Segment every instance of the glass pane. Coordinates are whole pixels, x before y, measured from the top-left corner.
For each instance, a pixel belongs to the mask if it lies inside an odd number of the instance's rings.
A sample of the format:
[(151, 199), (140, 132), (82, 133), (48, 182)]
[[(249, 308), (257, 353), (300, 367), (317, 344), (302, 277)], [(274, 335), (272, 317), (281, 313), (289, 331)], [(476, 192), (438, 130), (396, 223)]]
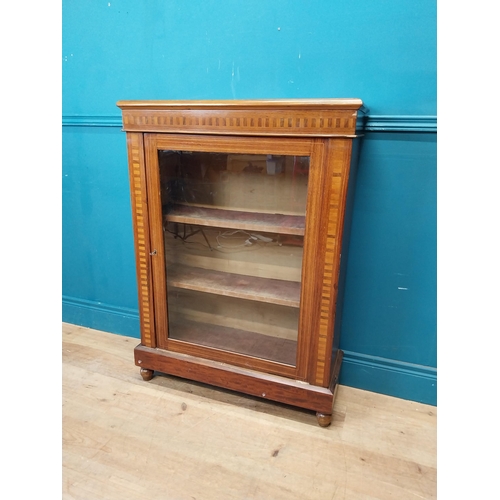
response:
[(170, 338), (292, 365), (296, 363), (300, 293), (309, 157), (213, 153), (178, 151), (159, 151), (159, 157), (167, 275), (167, 295)]

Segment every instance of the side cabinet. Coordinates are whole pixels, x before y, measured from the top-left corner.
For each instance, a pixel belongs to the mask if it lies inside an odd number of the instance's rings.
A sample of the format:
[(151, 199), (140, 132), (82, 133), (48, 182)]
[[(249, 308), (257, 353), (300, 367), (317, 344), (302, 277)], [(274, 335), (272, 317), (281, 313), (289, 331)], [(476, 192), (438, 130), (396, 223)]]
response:
[(343, 355), (339, 347), (337, 301), (342, 291), (341, 269), (345, 262), (349, 215), (357, 156), (356, 151), (365, 111), (360, 99), (310, 99), (302, 100), (208, 101), (118, 101), (126, 131), (133, 217), (141, 331), (141, 342), (135, 349), (135, 362), (146, 381), (157, 371), (313, 410), (321, 427), (331, 424), (334, 396)]

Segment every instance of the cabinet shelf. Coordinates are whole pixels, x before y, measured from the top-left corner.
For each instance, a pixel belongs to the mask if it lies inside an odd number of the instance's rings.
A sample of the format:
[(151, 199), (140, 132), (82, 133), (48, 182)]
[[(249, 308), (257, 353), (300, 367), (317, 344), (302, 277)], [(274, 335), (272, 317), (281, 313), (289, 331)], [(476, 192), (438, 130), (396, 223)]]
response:
[(281, 305), (298, 308), (300, 304), (300, 283), (296, 282), (242, 275), (180, 265), (167, 267), (168, 286), (172, 287), (204, 292), (238, 298)]
[(303, 236), (305, 233), (305, 216), (249, 212), (209, 208), (177, 204), (170, 207), (165, 215), (165, 221), (170, 222), (182, 223), (203, 226), (210, 226), (224, 228), (267, 232), (272, 233)]
[(289, 365), (295, 365), (296, 359), (297, 342), (292, 340), (268, 336), (254, 332), (246, 331), (222, 326), (190, 321), (177, 321), (169, 324), (169, 338), (203, 346), (269, 360)]

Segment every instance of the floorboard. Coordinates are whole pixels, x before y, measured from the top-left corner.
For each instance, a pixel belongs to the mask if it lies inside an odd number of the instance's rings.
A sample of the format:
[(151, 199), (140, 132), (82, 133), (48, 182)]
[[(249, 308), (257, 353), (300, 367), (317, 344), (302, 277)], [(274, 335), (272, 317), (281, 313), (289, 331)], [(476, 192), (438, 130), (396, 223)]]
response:
[(139, 342), (135, 339), (63, 323), (63, 499), (147, 500), (230, 500), (258, 499), (269, 500), (330, 500), (339, 499), (362, 500), (436, 499), (436, 407), (429, 406), (343, 386), (338, 388), (332, 425), (327, 429), (318, 427), (314, 413), (226, 391), (168, 376), (157, 375), (149, 382), (143, 381), (133, 361), (133, 348)]

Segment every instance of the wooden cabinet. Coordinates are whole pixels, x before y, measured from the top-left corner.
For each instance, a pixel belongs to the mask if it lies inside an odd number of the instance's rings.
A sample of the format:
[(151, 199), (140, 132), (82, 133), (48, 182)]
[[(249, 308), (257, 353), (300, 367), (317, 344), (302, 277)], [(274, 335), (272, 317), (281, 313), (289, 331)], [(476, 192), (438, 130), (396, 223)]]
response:
[(325, 99), (317, 100), (193, 101), (120, 101), (127, 141), (136, 254), (141, 332), (141, 342), (135, 349), (135, 360), (145, 381), (152, 378), (154, 370), (317, 411), (318, 424), (325, 426), (331, 423), (334, 395), (342, 359), (338, 331), (343, 274), (359, 134), (363, 121), (364, 109), (359, 99)]

